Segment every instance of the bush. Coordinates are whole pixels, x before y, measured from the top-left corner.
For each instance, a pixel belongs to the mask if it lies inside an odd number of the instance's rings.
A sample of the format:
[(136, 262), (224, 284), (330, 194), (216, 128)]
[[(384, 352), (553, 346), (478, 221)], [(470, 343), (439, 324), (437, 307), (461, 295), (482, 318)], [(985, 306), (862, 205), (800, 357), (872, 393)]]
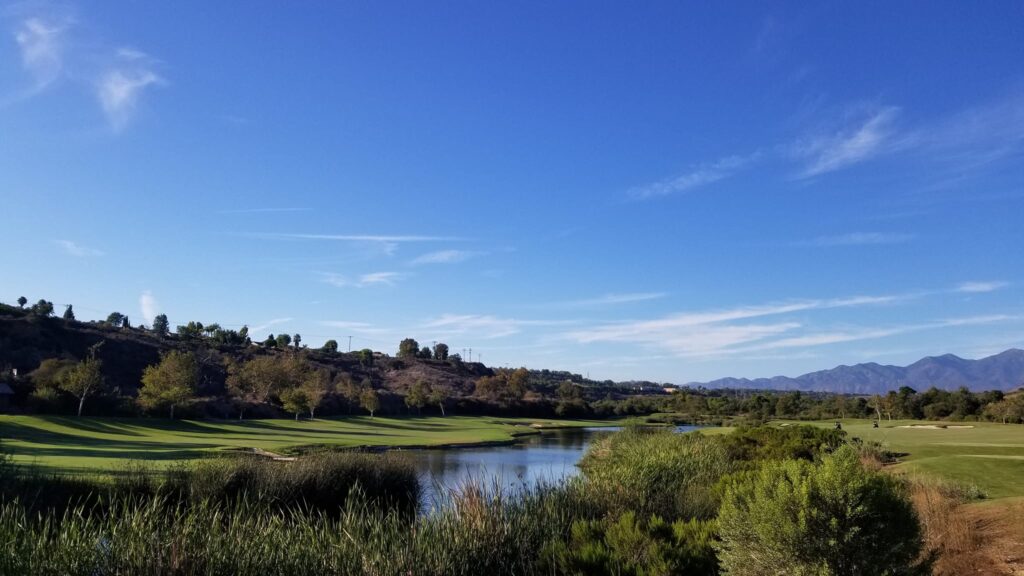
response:
[(632, 509), (642, 518), (656, 514), (670, 521), (694, 518), (707, 519), (714, 516), (719, 504), (712, 488), (721, 477), (733, 469), (720, 440), (698, 434), (677, 434), (670, 430), (658, 429), (628, 428), (593, 443), (580, 464), (583, 474), (583, 485), (592, 504), (606, 511), (621, 513)]
[(897, 575), (928, 574), (929, 562), (920, 560), (923, 543), (920, 524), (902, 484), (890, 476), (864, 469), (854, 447), (842, 447), (816, 465), (805, 461), (767, 462), (757, 470), (739, 473), (728, 481), (718, 519), (720, 532), (719, 557), (724, 574), (740, 576), (787, 575)]
[(721, 438), (732, 460), (751, 461), (797, 459), (812, 461), (824, 454), (831, 452), (844, 444), (846, 435), (845, 431), (806, 425), (797, 425), (784, 427), (762, 426), (751, 428), (740, 428)]
[(545, 559), (554, 573), (573, 575), (635, 576), (681, 574), (696, 576), (717, 574), (717, 561), (713, 547), (714, 531), (712, 522), (696, 520), (680, 521), (670, 524), (655, 516), (646, 521), (638, 521), (633, 512), (627, 512), (614, 521), (577, 521), (572, 525), (570, 542), (556, 541), (545, 552)]

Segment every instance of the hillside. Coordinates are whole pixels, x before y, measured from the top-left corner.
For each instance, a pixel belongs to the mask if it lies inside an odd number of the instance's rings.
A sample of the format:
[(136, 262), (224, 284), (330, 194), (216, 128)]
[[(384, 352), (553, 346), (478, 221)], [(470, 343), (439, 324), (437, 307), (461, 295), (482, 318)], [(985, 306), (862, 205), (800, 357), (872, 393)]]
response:
[(704, 386), (710, 388), (817, 391), (857, 394), (881, 394), (906, 386), (920, 391), (933, 387), (950, 391), (964, 386), (972, 391), (996, 390), (1009, 391), (1024, 385), (1024, 349), (1011, 349), (995, 355), (975, 360), (964, 359), (951, 354), (924, 358), (904, 367), (874, 363), (864, 363), (851, 366), (842, 365), (832, 369), (813, 372), (796, 377), (780, 376), (754, 379), (738, 378), (725, 378), (703, 383), (692, 383), (688, 386)]
[[(100, 322), (65, 321), (57, 318), (44, 318), (15, 312), (8, 308), (0, 317), (0, 369), (13, 369), (23, 375), (28, 374), (48, 358), (83, 359), (94, 349), (96, 358), (103, 362), (103, 374), (106, 386), (127, 397), (136, 395), (145, 367), (158, 363), (162, 354), (173, 349), (195, 353), (200, 372), (198, 396), (223, 397), (229, 362), (240, 363), (259, 356), (292, 354), (295, 350), (270, 349), (254, 344), (224, 344), (205, 338), (190, 338), (172, 334), (161, 337), (146, 329), (114, 327)], [(312, 367), (325, 369), (333, 376), (344, 375), (357, 382), (366, 380), (383, 393), (382, 406), (401, 402), (399, 395), (418, 380), (448, 386), (456, 396), (470, 394), (476, 379), (493, 374), (492, 370), (479, 363), (394, 358), (385, 354), (377, 354), (371, 363), (362, 362), (357, 353), (326, 352), (302, 347), (301, 352)], [(218, 406), (206, 406), (205, 411), (217, 413)]]
[[(41, 404), (33, 396), (32, 373), (47, 359), (77, 362), (91, 355), (101, 361), (105, 393), (89, 401), (86, 413), (133, 416), (139, 412), (132, 399), (137, 397), (144, 369), (160, 362), (161, 357), (171, 350), (193, 353), (198, 366), (196, 397), (181, 415), (200, 417), (230, 417), (238, 408), (226, 390), (230, 369), (264, 356), (282, 360), (299, 356), (308, 369), (327, 373), (337, 393), (328, 394), (319, 410), (323, 415), (361, 412), (358, 401), (344, 397), (339, 388), (346, 381), (377, 391), (382, 414), (407, 413), (406, 398), (412, 386), (420, 383), (444, 391), (446, 404), (464, 413), (513, 413), (527, 415), (551, 415), (560, 401), (571, 401), (562, 408), (578, 411), (586, 407), (578, 401), (618, 400), (637, 394), (664, 394), (660, 385), (647, 382), (596, 382), (566, 371), (528, 370), (527, 387), (517, 397), (509, 397), (500, 390), (482, 393), (477, 385), (484, 377), (507, 378), (513, 370), (492, 369), (479, 362), (464, 362), (456, 355), (443, 359), (408, 355), (398, 358), (385, 352), (355, 351), (350, 353), (290, 345), (271, 345), (254, 342), (234, 330), (225, 339), (211, 334), (182, 332), (159, 335), (151, 329), (114, 325), (107, 322), (81, 322), (36, 314), (26, 309), (0, 304), (0, 381), (7, 379), (16, 393), (10, 403), (30, 412), (64, 413), (72, 409), (67, 396)], [(276, 403), (254, 402), (247, 410), (252, 417), (279, 417), (285, 415)], [(578, 392), (578, 398), (560, 398), (558, 388), (569, 381)]]

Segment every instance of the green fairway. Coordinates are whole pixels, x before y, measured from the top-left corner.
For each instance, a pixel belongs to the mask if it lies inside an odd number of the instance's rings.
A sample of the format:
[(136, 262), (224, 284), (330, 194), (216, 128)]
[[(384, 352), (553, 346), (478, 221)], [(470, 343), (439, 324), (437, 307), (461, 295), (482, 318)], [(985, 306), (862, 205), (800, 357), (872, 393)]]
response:
[[(897, 468), (906, 471), (918, 471), (962, 483), (976, 485), (990, 498), (1024, 496), (1024, 426), (979, 422), (882, 421), (879, 428), (873, 428), (870, 420), (843, 420), (842, 425), (851, 437), (882, 442), (892, 451), (906, 454)], [(811, 422), (818, 426), (833, 426), (835, 421)]]
[(37, 416), (0, 416), (0, 449), (12, 455), (17, 464), (31, 464), (56, 472), (92, 472), (115, 471), (128, 460), (142, 460), (161, 466), (235, 450), (261, 449), (279, 454), (299, 447), (323, 445), (347, 447), (368, 446), (404, 447), (466, 444), (509, 441), (517, 435), (533, 432), (538, 427), (570, 427), (615, 425), (607, 421), (551, 420), (474, 417), (371, 418), (364, 416), (310, 421), (278, 420), (208, 421)]

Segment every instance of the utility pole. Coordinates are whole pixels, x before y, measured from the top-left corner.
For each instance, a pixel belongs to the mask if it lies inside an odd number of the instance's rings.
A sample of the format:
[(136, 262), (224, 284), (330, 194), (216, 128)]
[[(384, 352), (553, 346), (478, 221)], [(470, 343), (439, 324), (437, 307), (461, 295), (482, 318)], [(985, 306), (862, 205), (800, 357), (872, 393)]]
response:
[(351, 351), (352, 335), (348, 336), (348, 352), (352, 352)]
[(472, 361), (472, 349), (470, 346), (469, 351), (469, 359), (471, 363)]

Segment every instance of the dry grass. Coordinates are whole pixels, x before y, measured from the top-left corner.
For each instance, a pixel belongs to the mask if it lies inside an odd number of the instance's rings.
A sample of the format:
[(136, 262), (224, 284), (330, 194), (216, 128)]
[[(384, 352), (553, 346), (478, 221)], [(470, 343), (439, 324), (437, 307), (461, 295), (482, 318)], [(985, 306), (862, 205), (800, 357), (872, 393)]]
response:
[(911, 498), (922, 524), (929, 552), (936, 555), (935, 576), (958, 576), (968, 574), (999, 576), (1024, 575), (1024, 500), (1003, 499), (986, 503), (971, 503), (962, 487), (923, 477), (913, 477), (908, 480), (911, 492)]

